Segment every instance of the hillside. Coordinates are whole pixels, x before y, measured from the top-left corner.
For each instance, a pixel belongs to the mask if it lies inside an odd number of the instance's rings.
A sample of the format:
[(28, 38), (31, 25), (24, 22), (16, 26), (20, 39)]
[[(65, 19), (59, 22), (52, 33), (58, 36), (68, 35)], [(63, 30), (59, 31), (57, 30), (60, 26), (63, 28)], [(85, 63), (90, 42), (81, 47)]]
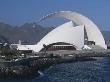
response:
[(110, 31), (102, 31), (102, 33), (104, 37), (107, 44), (110, 45)]
[(17, 43), (19, 39), (20, 41), (21, 39), (22, 43), (34, 44), (40, 40), (43, 36), (53, 29), (54, 28), (45, 28), (41, 26), (36, 24), (37, 23), (26, 23), (23, 25), (19, 27), (14, 27), (10, 25), (4, 23), (0, 23), (0, 42), (4, 42), (7, 41), (5, 42), (9, 41), (11, 43)]

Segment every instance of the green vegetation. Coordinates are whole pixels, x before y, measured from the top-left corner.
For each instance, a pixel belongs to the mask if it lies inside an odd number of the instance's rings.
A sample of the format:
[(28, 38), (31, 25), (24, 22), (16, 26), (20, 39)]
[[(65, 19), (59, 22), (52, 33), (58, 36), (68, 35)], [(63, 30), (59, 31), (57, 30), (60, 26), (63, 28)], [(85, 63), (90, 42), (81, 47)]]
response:
[(16, 50), (12, 50), (8, 47), (3, 47), (1, 48), (0, 49), (0, 53), (1, 59), (10, 60), (18, 58), (21, 54), (21, 52)]

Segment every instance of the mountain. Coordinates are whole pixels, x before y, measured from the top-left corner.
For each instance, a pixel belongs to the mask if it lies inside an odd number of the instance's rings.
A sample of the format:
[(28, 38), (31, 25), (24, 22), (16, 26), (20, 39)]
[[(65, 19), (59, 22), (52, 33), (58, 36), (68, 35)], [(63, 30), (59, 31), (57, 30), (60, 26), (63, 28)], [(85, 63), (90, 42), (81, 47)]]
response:
[(0, 33), (0, 43), (6, 43), (4, 42), (8, 43), (10, 42), (6, 39), (8, 38), (6, 38), (2, 35)]
[[(27, 44), (36, 44), (42, 37), (43, 39), (43, 35), (44, 36), (50, 31), (55, 28), (53, 27), (45, 27), (47, 28), (40, 26), (42, 25), (39, 25), (35, 23), (25, 23), (25, 24), (18, 27), (19, 26), (12, 26), (8, 24), (2, 23), (0, 23), (0, 42), (16, 43), (18, 43), (19, 39), (20, 41), (21, 39), (22, 43)], [(110, 36), (109, 38), (110, 34), (110, 31), (102, 31), (102, 33), (105, 39), (107, 44), (110, 44)]]
[(23, 34), (24, 32), (25, 37), (26, 38), (24, 38), (26, 42), (24, 43), (37, 43), (42, 37), (43, 39), (43, 35), (44, 37), (48, 32), (52, 30), (52, 28), (45, 28), (35, 23), (26, 23), (20, 27), (20, 29), (22, 32)]
[(26, 43), (31, 44), (35, 44), (45, 35), (54, 28), (45, 28), (35, 23), (26, 23), (23, 25), (18, 27), (14, 27), (8, 24), (2, 23), (0, 23), (0, 42), (7, 42), (14, 43), (18, 43), (18, 40), (21, 40), (22, 42), (28, 44)]
[(110, 45), (110, 31), (102, 31), (102, 33), (107, 44)]

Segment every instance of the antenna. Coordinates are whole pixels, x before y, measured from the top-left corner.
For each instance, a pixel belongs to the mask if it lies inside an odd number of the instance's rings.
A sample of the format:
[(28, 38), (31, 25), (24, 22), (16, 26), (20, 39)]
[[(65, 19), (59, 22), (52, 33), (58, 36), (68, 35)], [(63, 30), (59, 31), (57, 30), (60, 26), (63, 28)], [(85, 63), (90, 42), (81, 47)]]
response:
[(19, 45), (21, 45), (21, 40), (19, 40)]

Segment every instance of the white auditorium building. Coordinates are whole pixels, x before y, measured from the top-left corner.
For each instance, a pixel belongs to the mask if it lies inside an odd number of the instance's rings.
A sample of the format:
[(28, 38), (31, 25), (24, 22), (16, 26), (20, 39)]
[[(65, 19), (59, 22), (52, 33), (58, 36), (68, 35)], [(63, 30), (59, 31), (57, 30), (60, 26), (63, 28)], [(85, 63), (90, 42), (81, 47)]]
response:
[(33, 45), (17, 45), (17, 50), (31, 50), (35, 52), (46, 51), (64, 50), (74, 50), (91, 49), (107, 49), (107, 44), (106, 46), (104, 38), (102, 34), (98, 28), (91, 20), (84, 16), (78, 13), (69, 11), (62, 11), (58, 12), (52, 13), (46, 16), (42, 17), (39, 21), (40, 22), (47, 19), (55, 17), (60, 17), (65, 18), (69, 20), (70, 20), (70, 21), (63, 24), (57, 27), (50, 32), (41, 39), (37, 44)]

